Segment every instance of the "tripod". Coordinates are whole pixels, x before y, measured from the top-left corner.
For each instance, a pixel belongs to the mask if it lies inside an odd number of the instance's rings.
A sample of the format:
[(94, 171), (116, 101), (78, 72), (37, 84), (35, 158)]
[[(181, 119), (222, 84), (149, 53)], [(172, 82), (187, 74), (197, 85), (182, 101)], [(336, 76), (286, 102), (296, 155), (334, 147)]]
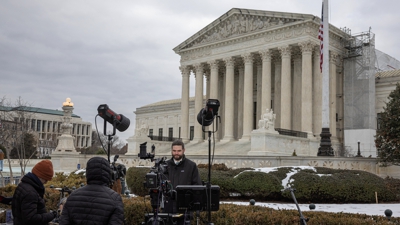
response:
[[(208, 180), (206, 183), (207, 202), (207, 209), (208, 221), (208, 225), (213, 225), (213, 223), (211, 223), (211, 182), (211, 137), (212, 133), (216, 133), (218, 130), (218, 119), (220, 119), (220, 116), (216, 115), (216, 130), (214, 131), (207, 131), (208, 135)], [(204, 133), (206, 132), (205, 129), (205, 127), (202, 122), (202, 129)]]
[(299, 213), (300, 221), (300, 225), (307, 225), (307, 221), (309, 221), (309, 218), (304, 218), (304, 217), (301, 211), (295, 196), (294, 193), (297, 190), (295, 189), (290, 187), (283, 190), (289, 190), (291, 193), (291, 195), (295, 203)]

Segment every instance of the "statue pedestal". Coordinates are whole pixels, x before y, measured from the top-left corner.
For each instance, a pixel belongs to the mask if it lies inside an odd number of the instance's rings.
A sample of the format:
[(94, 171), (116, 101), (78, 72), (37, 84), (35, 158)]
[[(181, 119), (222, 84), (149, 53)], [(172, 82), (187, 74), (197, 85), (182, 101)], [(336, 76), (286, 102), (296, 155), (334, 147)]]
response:
[(140, 152), (140, 144), (145, 143), (143, 142), (148, 142), (147, 146), (151, 146), (149, 145), (152, 140), (148, 137), (147, 136), (135, 137), (137, 136), (133, 136), (127, 139), (128, 145), (128, 149), (126, 154), (124, 155), (135, 156), (137, 157), (139, 152)]
[(315, 156), (317, 152), (319, 142), (316, 140), (311, 140), (307, 138), (303, 138), (290, 136), (281, 135), (267, 132), (259, 129), (260, 130), (254, 130), (251, 134), (251, 149), (248, 153), (248, 155), (257, 156), (292, 156), (294, 149), (298, 156)]
[(70, 135), (66, 135), (64, 134), (59, 137), (58, 138), (59, 141), (57, 146), (55, 150), (52, 154), (80, 154), (75, 150), (74, 145), (74, 137)]
[(75, 154), (68, 154), (63, 153), (53, 154), (51, 156), (51, 160), (53, 164), (53, 168), (55, 172), (59, 172), (72, 171), (77, 170), (79, 163), (79, 167), (82, 168), (86, 166), (85, 162), (81, 160), (80, 161), (80, 156), (76, 151)]

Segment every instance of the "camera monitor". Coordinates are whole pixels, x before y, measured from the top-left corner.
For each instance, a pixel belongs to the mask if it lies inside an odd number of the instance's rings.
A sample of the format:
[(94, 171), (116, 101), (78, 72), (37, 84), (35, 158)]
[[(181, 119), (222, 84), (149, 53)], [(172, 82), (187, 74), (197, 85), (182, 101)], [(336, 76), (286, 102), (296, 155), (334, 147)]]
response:
[[(206, 186), (202, 185), (179, 185), (176, 187), (177, 197), (177, 208), (178, 212), (193, 211), (200, 211), (207, 210), (207, 190)], [(211, 185), (211, 211), (219, 211), (219, 203), (220, 187), (217, 185)]]

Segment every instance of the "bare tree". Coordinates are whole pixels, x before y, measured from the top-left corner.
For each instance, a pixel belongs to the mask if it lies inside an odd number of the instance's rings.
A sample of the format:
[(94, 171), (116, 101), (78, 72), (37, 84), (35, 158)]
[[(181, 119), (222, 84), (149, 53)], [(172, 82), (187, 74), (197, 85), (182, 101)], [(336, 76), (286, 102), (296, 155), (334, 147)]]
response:
[(31, 158), (37, 153), (36, 150), (32, 151), (28, 151), (27, 149), (32, 149), (25, 145), (25, 139), (29, 134), (35, 137), (37, 142), (37, 137), (35, 133), (31, 129), (30, 125), (35, 114), (35, 112), (29, 103), (23, 101), (20, 96), (13, 104), (4, 96), (0, 101), (0, 119), (2, 122), (1, 130), (0, 141), (7, 149), (6, 154), (10, 170), (10, 179), (13, 183), (13, 174), (11, 164), (11, 155), (17, 155), (19, 163), (21, 170), (21, 176), (25, 175), (26, 166)]
[[(103, 148), (106, 150), (108, 150), (108, 135), (105, 135), (101, 132), (97, 133), (94, 129), (92, 132), (92, 147), (97, 149), (102, 148)], [(111, 154), (116, 154), (120, 153), (120, 150), (125, 146), (125, 142), (118, 137), (120, 136), (114, 135), (111, 141)]]

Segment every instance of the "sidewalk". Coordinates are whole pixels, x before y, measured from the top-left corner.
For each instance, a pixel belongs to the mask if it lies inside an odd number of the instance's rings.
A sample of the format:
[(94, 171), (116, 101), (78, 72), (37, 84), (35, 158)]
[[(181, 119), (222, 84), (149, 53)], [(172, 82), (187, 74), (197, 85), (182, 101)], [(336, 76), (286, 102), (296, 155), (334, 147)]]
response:
[[(390, 209), (393, 212), (392, 217), (400, 217), (400, 204), (340, 204), (321, 204), (315, 203), (316, 209), (312, 211), (330, 212), (337, 213), (341, 212), (346, 213), (361, 214), (374, 215), (385, 216), (384, 212), (386, 209)], [(297, 210), (296, 204), (292, 203), (275, 203), (255, 202), (257, 203), (254, 205), (267, 207), (275, 209), (284, 209)], [(300, 209), (302, 212), (311, 211), (309, 208), (309, 204), (299, 204)], [(220, 202), (220, 204), (232, 204), (245, 205), (249, 205), (249, 202)]]

